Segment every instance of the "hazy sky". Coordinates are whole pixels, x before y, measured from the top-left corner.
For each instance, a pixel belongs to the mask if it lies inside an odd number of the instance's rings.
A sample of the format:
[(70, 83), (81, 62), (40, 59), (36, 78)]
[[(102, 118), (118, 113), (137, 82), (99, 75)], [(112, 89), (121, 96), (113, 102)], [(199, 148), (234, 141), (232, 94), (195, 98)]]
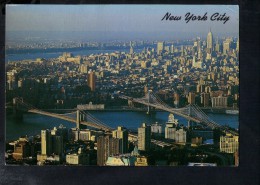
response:
[[(28, 5), (8, 5), (6, 13), (6, 25), (7, 37), (8, 35), (8, 31), (73, 31), (113, 33), (115, 34), (125, 32), (136, 33), (134, 32), (142, 33), (153, 36), (155, 40), (157, 36), (161, 35), (198, 33), (202, 35), (206, 34), (210, 28), (215, 35), (238, 34), (239, 28), (239, 13), (238, 6), (234, 5), (191, 5), (109, 5)], [(184, 19), (187, 12), (195, 15), (199, 15), (203, 16), (207, 11), (208, 21), (191, 21), (187, 24)], [(229, 20), (224, 25), (222, 21), (211, 21), (210, 16), (217, 12), (229, 16)], [(173, 15), (182, 17), (182, 19), (178, 21), (160, 21), (168, 11)], [(130, 34), (129, 37), (133, 37), (135, 36)]]

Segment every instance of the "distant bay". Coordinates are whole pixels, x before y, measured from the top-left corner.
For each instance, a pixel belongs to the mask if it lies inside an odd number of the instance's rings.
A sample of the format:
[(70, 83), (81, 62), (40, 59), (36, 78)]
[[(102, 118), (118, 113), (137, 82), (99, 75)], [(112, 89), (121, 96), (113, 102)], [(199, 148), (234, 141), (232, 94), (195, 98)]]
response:
[[(107, 50), (97, 49), (96, 50), (82, 49), (82, 48), (78, 50), (72, 49), (67, 49), (62, 51), (58, 50), (58, 51), (53, 50), (47, 51), (43, 49), (41, 50), (37, 50), (37, 52), (36, 52), (33, 50), (26, 52), (18, 52), (14, 54), (10, 54), (6, 53), (5, 60), (5, 62), (19, 61), (24, 60), (33, 60), (39, 58), (46, 58), (44, 59), (56, 58), (60, 56), (65, 52), (69, 52), (76, 56), (78, 55), (83, 56), (94, 54), (107, 53), (111, 53), (116, 51), (129, 53), (129, 49), (112, 49)], [(137, 49), (133, 51), (135, 52), (140, 52), (144, 49), (142, 48), (143, 49)]]

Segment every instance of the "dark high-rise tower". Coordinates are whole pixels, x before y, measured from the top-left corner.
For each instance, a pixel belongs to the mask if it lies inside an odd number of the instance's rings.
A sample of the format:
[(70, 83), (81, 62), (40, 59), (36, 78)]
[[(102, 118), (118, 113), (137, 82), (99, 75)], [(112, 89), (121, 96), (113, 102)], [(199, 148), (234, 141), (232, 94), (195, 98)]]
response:
[(116, 138), (112, 138), (111, 135), (106, 135), (102, 136), (99, 136), (97, 139), (97, 165), (102, 166), (104, 166), (107, 160), (110, 155), (115, 155), (121, 153), (119, 152), (120, 144), (120, 139)]
[(95, 91), (95, 87), (96, 79), (94, 72), (90, 72), (88, 75), (88, 85), (91, 89), (91, 91)]

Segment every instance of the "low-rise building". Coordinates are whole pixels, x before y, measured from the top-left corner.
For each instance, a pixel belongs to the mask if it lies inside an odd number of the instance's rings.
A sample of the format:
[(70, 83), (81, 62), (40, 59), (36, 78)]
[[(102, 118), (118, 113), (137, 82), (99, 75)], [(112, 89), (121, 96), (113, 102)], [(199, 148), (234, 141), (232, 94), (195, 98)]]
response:
[(136, 158), (135, 165), (136, 166), (148, 166), (148, 158), (144, 156), (139, 156)]
[(156, 123), (151, 125), (151, 132), (155, 134), (161, 134), (162, 132), (162, 126), (160, 123), (159, 125), (157, 121)]
[(80, 148), (79, 147), (78, 153), (71, 154), (67, 154), (66, 157), (66, 163), (70, 165), (88, 165), (90, 160), (89, 157), (89, 155), (81, 151), (83, 150)]
[(134, 166), (135, 164), (136, 158), (135, 156), (127, 155), (120, 155), (116, 156), (109, 156), (107, 160), (105, 165), (108, 166)]

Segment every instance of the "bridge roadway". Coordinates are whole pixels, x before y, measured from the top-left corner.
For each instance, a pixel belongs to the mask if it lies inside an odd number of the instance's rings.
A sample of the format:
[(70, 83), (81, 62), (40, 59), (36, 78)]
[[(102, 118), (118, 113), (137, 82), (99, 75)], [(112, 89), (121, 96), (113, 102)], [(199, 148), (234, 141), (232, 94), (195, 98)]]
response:
[[(57, 114), (53, 113), (40, 110), (35, 109), (31, 109), (27, 111), (29, 112), (39, 114), (52, 117), (64, 120), (75, 123), (77, 123), (77, 120), (74, 119), (61, 114)], [(85, 121), (80, 121), (80, 124), (88, 126), (95, 128), (100, 129), (107, 131), (111, 131), (112, 130), (104, 126), (96, 124), (96, 123)]]
[[(27, 111), (29, 112), (39, 114), (56, 118), (64, 120), (71, 122), (76, 123), (76, 120), (72, 118), (65, 116), (61, 114), (57, 114), (49, 112), (39, 110), (35, 109), (31, 109)], [(112, 129), (107, 127), (103, 126), (90, 122), (85, 121), (81, 121), (80, 124), (88, 126), (99, 129), (102, 129), (106, 131), (112, 131)], [(163, 146), (161, 147), (168, 146), (172, 146), (172, 144), (167, 143), (160, 141), (152, 139), (151, 142), (159, 146)], [(130, 137), (137, 139), (138, 137), (138, 136), (133, 134), (129, 134)]]
[(151, 103), (141, 99), (137, 98), (133, 98), (123, 95), (118, 96), (123, 99), (131, 100), (131, 101), (135, 102), (149, 106), (159, 109), (172, 113), (173, 113), (182, 117), (187, 118), (185, 119), (193, 121), (197, 123), (201, 123), (201, 120), (182, 113), (175, 109), (166, 107), (162, 105)]
[[(180, 112), (176, 109), (172, 108), (169, 108), (163, 105), (151, 103), (144, 100), (145, 99), (135, 98), (130, 97), (123, 95), (118, 96), (123, 99), (131, 100), (131, 101), (135, 102), (149, 106), (154, 107), (158, 109), (160, 109), (183, 117), (187, 119), (188, 120), (190, 120), (200, 124), (204, 124), (207, 126), (209, 126), (206, 122), (206, 124), (201, 120), (190, 116), (186, 114)], [(233, 135), (238, 135), (238, 132), (236, 131), (231, 130), (219, 125), (214, 124), (214, 127), (216, 127), (228, 133), (231, 133)]]

